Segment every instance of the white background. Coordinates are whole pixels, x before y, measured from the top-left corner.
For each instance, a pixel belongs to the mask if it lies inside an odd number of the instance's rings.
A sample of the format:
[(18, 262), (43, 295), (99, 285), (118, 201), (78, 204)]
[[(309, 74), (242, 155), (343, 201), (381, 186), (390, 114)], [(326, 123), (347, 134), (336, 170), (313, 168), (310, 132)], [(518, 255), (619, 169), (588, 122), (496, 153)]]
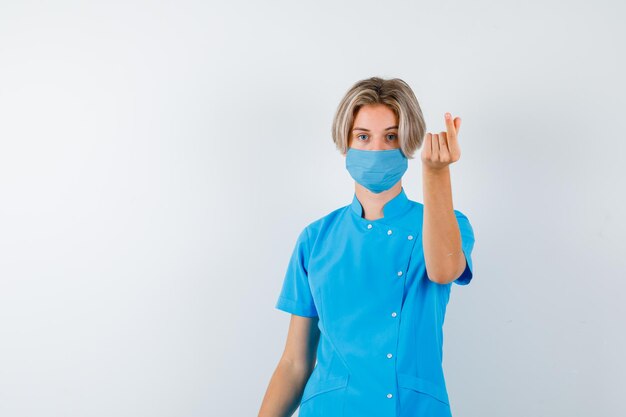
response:
[[(3, 417), (255, 416), (284, 345), (290, 315), (273, 309), (294, 243), (304, 225), (351, 201), (355, 186), (329, 136), (332, 117), (341, 97), (355, 81), (373, 76), (403, 78), (418, 96), (430, 133), (444, 130), (444, 111), (461, 117), (461, 159), (451, 166), (454, 206), (468, 216), (475, 231), (474, 278), (468, 287), (453, 286), (445, 323), (444, 368), (454, 417), (626, 416), (623, 400), (626, 340), (623, 300), (626, 287), (624, 115), (625, 107), (623, 3), (615, 1), (429, 1), (204, 2), (200, 1), (39, 2), (3, 0), (0, 4), (0, 412)], [(402, 180), (409, 199), (422, 202), (419, 150)]]

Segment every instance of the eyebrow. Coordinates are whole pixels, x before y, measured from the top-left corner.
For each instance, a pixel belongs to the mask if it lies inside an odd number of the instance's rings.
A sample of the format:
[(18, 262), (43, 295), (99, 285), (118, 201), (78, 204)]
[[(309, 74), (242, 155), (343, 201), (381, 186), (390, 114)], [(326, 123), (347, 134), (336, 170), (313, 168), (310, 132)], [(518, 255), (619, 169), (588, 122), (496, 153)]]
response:
[[(369, 132), (369, 130), (364, 128), (358, 127), (356, 127), (352, 130), (355, 131), (357, 130)], [(396, 129), (398, 128), (397, 124), (396, 126), (392, 126), (385, 129), (386, 130)]]

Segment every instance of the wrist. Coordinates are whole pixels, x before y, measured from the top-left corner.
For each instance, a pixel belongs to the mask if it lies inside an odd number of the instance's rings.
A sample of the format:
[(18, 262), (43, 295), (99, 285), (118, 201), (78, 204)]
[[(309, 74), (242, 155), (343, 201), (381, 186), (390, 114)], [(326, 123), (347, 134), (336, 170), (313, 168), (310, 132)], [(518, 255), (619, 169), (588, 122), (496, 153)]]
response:
[(430, 166), (422, 165), (422, 171), (425, 176), (444, 176), (448, 174), (449, 174), (449, 165), (439, 168), (434, 168)]

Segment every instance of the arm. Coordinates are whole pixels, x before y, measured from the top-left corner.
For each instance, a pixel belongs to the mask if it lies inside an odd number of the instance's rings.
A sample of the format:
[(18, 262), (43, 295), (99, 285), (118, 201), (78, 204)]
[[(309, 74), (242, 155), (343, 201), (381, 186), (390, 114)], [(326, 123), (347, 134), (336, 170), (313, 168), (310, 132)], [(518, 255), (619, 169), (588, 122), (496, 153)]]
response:
[(276, 368), (271, 378), (266, 392), (262, 402), (258, 417), (291, 417), (298, 407), (305, 386), (314, 367), (316, 359), (316, 352), (320, 334), (317, 324), (318, 318), (309, 318), (292, 314), (289, 327), (285, 348)]
[(465, 256), (461, 249), (461, 241), (460, 230), (453, 209), (449, 167), (436, 171), (432, 171), (423, 167), (424, 214), (423, 227), (423, 246), (427, 275), (431, 281), (441, 284), (446, 284), (453, 281), (462, 274), (466, 266)]
[(466, 261), (461, 245), (462, 244), (460, 231), (453, 208), (449, 164), (457, 161), (460, 157), (460, 148), (458, 144), (457, 135), (460, 125), (460, 118), (452, 119), (450, 113), (445, 114), (447, 131), (436, 134), (426, 133), (424, 140), (422, 154), (423, 189), (424, 195), (424, 213), (422, 239), (427, 275), (431, 281), (441, 284), (446, 284), (452, 282), (462, 274), (466, 266)]

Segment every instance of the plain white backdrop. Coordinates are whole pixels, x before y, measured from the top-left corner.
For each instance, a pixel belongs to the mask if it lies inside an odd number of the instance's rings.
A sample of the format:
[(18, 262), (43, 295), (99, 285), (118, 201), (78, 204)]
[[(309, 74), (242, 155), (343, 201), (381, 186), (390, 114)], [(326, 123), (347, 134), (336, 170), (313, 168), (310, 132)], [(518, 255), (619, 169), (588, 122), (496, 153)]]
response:
[[(451, 166), (454, 207), (467, 214), (475, 231), (474, 278), (468, 287), (453, 286), (445, 323), (444, 368), (454, 417), (624, 416), (625, 343), (623, 294), (626, 289), (624, 113), (626, 109), (623, 4), (616, 1), (421, 1), (212, 2), (194, 1), (39, 2), (2, 0), (0, 6), (0, 415), (4, 417), (140, 417), (255, 416), (284, 345), (289, 315), (274, 308), (296, 235), (306, 224), (350, 202), (355, 188), (329, 132), (337, 102), (355, 81), (373, 76), (402, 78), (412, 86), (426, 117), (428, 132), (443, 131), (446, 110), (463, 119), (459, 136), (462, 158)], [(402, 180), (409, 199), (422, 202), (419, 150)]]

